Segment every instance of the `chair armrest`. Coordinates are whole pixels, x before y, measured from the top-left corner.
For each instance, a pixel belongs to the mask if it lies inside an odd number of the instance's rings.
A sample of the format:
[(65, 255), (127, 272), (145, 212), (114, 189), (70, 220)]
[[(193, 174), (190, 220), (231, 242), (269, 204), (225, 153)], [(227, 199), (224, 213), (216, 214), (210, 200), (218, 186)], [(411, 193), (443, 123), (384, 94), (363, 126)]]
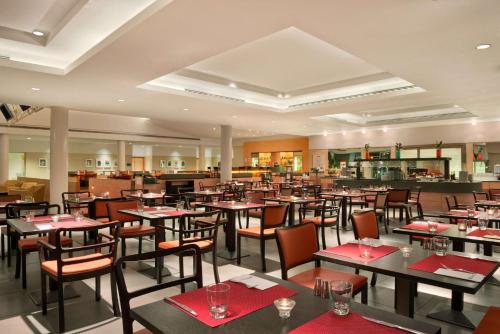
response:
[(57, 248), (53, 245), (44, 240), (38, 240), (37, 243), (39, 246), (39, 248), (45, 248), (51, 251), (55, 251), (56, 249)]

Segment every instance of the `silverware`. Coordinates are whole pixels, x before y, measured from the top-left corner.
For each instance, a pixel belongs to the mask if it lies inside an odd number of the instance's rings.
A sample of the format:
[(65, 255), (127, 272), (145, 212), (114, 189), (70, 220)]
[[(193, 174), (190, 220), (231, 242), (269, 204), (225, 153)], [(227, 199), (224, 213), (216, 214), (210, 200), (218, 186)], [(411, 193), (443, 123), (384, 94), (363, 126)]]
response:
[(469, 271), (465, 269), (459, 268), (451, 268), (447, 266), (446, 265), (441, 263), (441, 267), (448, 270), (458, 271), (461, 272), (473, 274), (477, 274), (475, 272)]
[(363, 317), (364, 319), (375, 323), (389, 327), (395, 328), (412, 333), (417, 334), (424, 334), (426, 333), (416, 330), (412, 329), (398, 325), (380, 320), (375, 319), (364, 316)]
[(186, 311), (196, 317), (198, 316), (198, 313), (192, 309), (185, 305), (176, 301), (169, 297), (165, 297), (164, 300), (165, 302), (173, 304)]

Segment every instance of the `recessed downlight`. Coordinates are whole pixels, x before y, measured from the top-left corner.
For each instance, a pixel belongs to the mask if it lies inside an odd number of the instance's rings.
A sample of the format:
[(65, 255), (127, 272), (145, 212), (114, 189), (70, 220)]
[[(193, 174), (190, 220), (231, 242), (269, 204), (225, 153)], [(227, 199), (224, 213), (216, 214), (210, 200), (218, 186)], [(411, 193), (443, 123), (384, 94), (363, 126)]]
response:
[(230, 84), (229, 82), (229, 87), (233, 88), (237, 88), (237, 87), (236, 83), (232, 82)]
[(476, 119), (472, 119), (471, 124), (472, 125), (474, 126), (478, 124), (477, 123)]
[(184, 108), (183, 110), (185, 111), (189, 111), (189, 108)]
[(280, 94), (277, 95), (277, 97), (281, 99), (282, 98), (284, 98), (284, 95), (280, 93)]
[(342, 131), (342, 135), (345, 136), (346, 135), (346, 131), (344, 131), (346, 130)]
[(480, 44), (476, 46), (476, 49), (479, 50), (483, 50), (487, 49), (491, 47), (491, 44), (485, 43), (484, 44)]
[(40, 91), (40, 88), (36, 87), (32, 87), (31, 90), (34, 91)]
[(292, 96), (290, 94), (286, 94), (285, 93), (284, 98), (289, 98)]
[(31, 137), (28, 137), (25, 139), (30, 140), (31, 140)]
[(323, 132), (323, 136), (325, 136), (325, 137), (329, 134), (326, 132), (327, 131)]
[(43, 37), (45, 34), (44, 32), (37, 30), (35, 30), (31, 33), (34, 35), (39, 37)]
[(383, 130), (383, 132), (387, 132), (388, 131), (387, 127), (384, 127)]
[(366, 133), (366, 129), (363, 128), (361, 131), (363, 135), (364, 134)]
[(125, 100), (123, 99), (118, 99), (117, 102), (125, 102)]

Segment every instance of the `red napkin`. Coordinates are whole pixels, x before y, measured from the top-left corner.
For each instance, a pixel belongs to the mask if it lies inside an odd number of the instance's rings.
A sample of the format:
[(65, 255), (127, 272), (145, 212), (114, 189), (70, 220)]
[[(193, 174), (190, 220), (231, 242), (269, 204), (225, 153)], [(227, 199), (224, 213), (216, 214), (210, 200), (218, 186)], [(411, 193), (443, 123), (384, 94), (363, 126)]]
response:
[(52, 227), (57, 228), (70, 228), (87, 227), (93, 225), (89, 222), (84, 220), (80, 221), (72, 220), (68, 220), (64, 221), (60, 221), (56, 223), (54, 222), (51, 223)]
[(211, 327), (216, 327), (256, 311), (272, 304), (276, 299), (289, 297), (295, 295), (297, 292), (288, 288), (278, 285), (272, 287), (265, 290), (261, 290), (253, 288), (248, 288), (243, 284), (227, 281), (226, 284), (230, 285), (229, 311), (229, 317), (222, 319), (213, 319), (210, 315), (205, 288), (199, 289), (172, 297), (176, 301), (189, 307), (198, 313), (197, 319), (202, 322)]
[(359, 251), (358, 244), (354, 243), (348, 243), (340, 246), (331, 247), (321, 251), (320, 252), (343, 256), (348, 257), (355, 260), (363, 262), (369, 262), (374, 261), (380, 258), (399, 250), (397, 247), (390, 246), (384, 245), (377, 247), (373, 247), (371, 258), (363, 258), (359, 256)]
[(452, 269), (456, 269), (458, 268), (487, 276), (497, 266), (496, 262), (479, 259), (473, 259), (471, 258), (453, 255), (439, 256), (433, 254), (433, 255), (412, 264), (407, 268), (427, 272), (434, 272), (443, 267), (442, 264)]
[(483, 237), (486, 235), (493, 235), (500, 236), (500, 230), (496, 229), (489, 229), (483, 230), (475, 229), (475, 230), (468, 233), (467, 236), (482, 237)]
[[(300, 326), (289, 332), (291, 334), (335, 334), (339, 333), (346, 334), (359, 334), (360, 332), (372, 334), (393, 334), (406, 333), (408, 332), (389, 327), (372, 322), (365, 319), (360, 315), (351, 311), (347, 316), (339, 316), (330, 311), (328, 311), (320, 316)], [(293, 316), (293, 310), (292, 312), (292, 318)]]
[[(427, 223), (423, 223), (416, 222), (406, 225), (402, 226), (401, 228), (406, 229), (419, 230), (424, 231), (428, 231), (428, 225)], [(437, 224), (437, 233), (443, 232), (444, 231), (450, 228), (450, 226), (446, 224), (438, 223)]]

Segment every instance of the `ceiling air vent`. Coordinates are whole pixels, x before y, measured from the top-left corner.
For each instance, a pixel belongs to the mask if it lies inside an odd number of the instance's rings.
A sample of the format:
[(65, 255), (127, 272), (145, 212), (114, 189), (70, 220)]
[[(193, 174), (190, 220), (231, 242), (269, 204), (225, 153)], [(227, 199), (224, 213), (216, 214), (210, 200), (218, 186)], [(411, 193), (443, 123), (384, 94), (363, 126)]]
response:
[(215, 94), (209, 93), (203, 91), (188, 89), (186, 87), (185, 91), (189, 93), (201, 95), (211, 97), (223, 99), (235, 102), (239, 102), (243, 103), (246, 101), (245, 100), (222, 95)]

